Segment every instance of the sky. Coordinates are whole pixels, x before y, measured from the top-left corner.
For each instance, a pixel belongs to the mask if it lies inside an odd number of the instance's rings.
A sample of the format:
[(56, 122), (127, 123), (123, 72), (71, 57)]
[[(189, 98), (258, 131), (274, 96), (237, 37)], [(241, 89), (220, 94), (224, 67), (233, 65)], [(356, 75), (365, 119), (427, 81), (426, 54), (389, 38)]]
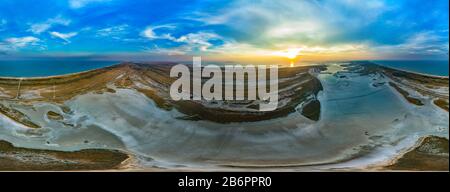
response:
[(23, 0), (0, 0), (0, 59), (17, 58), (86, 58), (104, 60), (179, 60), (188, 59), (193, 56), (202, 56), (210, 60), (227, 61), (275, 61), (279, 59), (320, 60), (407, 60), (448, 60), (449, 40), (448, 36), (449, 10), (448, 0), (284, 0), (280, 1), (270, 0), (176, 0), (43, 0), (39, 1)]

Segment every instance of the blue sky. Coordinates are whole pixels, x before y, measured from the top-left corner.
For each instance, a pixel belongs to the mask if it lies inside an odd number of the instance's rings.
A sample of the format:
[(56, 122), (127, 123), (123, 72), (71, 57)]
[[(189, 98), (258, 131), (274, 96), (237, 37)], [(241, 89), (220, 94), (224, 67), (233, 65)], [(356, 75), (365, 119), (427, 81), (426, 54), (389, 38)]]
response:
[(185, 59), (192, 55), (199, 55), (218, 60), (254, 60), (281, 57), (293, 52), (300, 58), (315, 60), (370, 59), (448, 59), (449, 44), (448, 39), (448, 0), (429, 1), (425, 0), (288, 0), (279, 1), (265, 0), (206, 1), (184, 0), (173, 1), (169, 0), (43, 0), (39, 1), (23, 0), (0, 0), (0, 58), (35, 57), (85, 57), (101, 59), (138, 60), (170, 60)]

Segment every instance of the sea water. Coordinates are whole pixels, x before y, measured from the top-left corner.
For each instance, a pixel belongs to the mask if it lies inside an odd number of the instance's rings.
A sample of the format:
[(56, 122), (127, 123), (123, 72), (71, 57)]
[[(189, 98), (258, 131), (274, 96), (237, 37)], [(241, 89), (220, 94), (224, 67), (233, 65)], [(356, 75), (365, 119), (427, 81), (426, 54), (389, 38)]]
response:
[(41, 77), (70, 74), (87, 71), (91, 70), (105, 67), (113, 65), (120, 62), (114, 61), (102, 61), (80, 60), (70, 60), (64, 59), (66, 60), (0, 60), (0, 77)]
[(419, 73), (432, 75), (443, 76), (449, 76), (449, 61), (447, 60), (436, 60), (408, 61), (404, 60), (402, 61), (398, 60), (394, 61), (383, 61), (379, 60), (381, 61), (373, 61), (374, 63), (388, 67), (403, 70)]

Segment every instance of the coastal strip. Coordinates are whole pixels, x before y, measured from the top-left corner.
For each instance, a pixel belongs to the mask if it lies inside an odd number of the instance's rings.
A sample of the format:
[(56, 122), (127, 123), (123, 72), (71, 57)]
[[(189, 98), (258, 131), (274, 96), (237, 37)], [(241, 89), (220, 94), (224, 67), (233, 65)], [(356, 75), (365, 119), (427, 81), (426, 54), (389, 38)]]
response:
[(71, 152), (34, 149), (22, 148), (13, 146), (10, 142), (0, 140), (0, 171), (71, 171), (94, 170), (106, 170), (119, 169), (121, 166), (129, 157), (128, 155), (117, 150), (97, 149), (88, 149)]
[(418, 145), (410, 151), (406, 153), (390, 165), (386, 166), (385, 169), (392, 170), (404, 170), (427, 171), (449, 171), (449, 140), (445, 138), (433, 136), (429, 136), (420, 139)]

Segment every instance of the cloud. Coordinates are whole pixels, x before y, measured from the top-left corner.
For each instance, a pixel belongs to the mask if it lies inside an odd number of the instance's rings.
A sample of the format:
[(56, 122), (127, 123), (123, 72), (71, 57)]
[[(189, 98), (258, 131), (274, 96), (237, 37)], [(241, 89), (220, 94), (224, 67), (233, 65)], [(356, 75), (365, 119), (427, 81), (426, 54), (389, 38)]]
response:
[(148, 26), (145, 30), (141, 32), (141, 36), (151, 40), (159, 39), (163, 39), (174, 40), (175, 38), (171, 36), (171, 34), (170, 33), (166, 33), (161, 35), (156, 35), (158, 34), (154, 31), (157, 30), (166, 29), (172, 30), (176, 28), (176, 26), (172, 24), (166, 24), (166, 25)]
[(374, 46), (373, 49), (378, 52), (386, 54), (391, 54), (393, 53), (407, 55), (407, 54), (414, 55), (444, 55), (448, 54), (449, 50), (448, 37), (448, 31), (422, 31), (410, 35), (404, 43), (392, 45), (386, 45)]
[(53, 26), (55, 25), (59, 25), (68, 26), (71, 22), (71, 20), (63, 18), (64, 17), (58, 16), (57, 17), (49, 19), (47, 21), (40, 23), (32, 24), (28, 30), (26, 30), (35, 34), (40, 34), (47, 31), (48, 30)]
[(6, 55), (8, 52), (15, 51), (18, 49), (32, 47), (37, 46), (41, 46), (38, 44), (40, 41), (40, 39), (31, 36), (28, 36), (24, 37), (14, 37), (5, 39), (2, 41), (0, 41), (0, 53), (4, 55)]
[[(216, 55), (271, 55), (288, 50), (300, 50), (300, 55), (312, 55), (316, 56), (351, 53), (355, 55), (360, 52), (368, 51), (381, 58), (387, 53), (434, 54), (448, 53), (448, 1), (443, 0), (430, 2), (421, 0), (395, 1), (385, 0), (284, 0), (280, 1), (262, 0), (205, 1), (189, 4), (139, 0), (128, 3), (115, 3), (120, 0), (67, 0), (57, 4), (52, 1), (45, 1), (39, 10), (12, 1), (0, 7), (1, 16), (0, 21), (0, 46), (2, 50), (12, 49), (12, 43), (7, 42), (4, 38), (30, 36), (41, 38), (40, 44), (48, 43), (52, 51), (66, 52), (68, 48), (57, 44), (73, 42), (70, 52), (89, 50), (94, 54), (110, 51), (115, 53), (124, 52), (141, 52), (143, 47), (156, 53), (174, 55), (204, 54), (209, 56)], [(46, 14), (59, 14), (40, 20), (35, 19)], [(4, 11), (15, 8), (18, 12), (14, 14)], [(31, 22), (21, 25), (18, 19)]]
[(37, 44), (40, 40), (40, 39), (30, 36), (26, 36), (28, 37), (12, 38), (7, 38), (5, 41), (7, 44), (8, 45), (13, 48), (22, 48), (31, 45), (37, 45)]
[(329, 46), (322, 46), (318, 45), (314, 46), (300, 45), (296, 44), (292, 45), (291, 44), (279, 45), (277, 47), (269, 48), (262, 47), (247, 43), (242, 43), (234, 41), (228, 41), (223, 44), (219, 46), (215, 46), (207, 50), (212, 53), (216, 53), (221, 55), (236, 56), (254, 56), (258, 57), (265, 56), (278, 56), (285, 57), (289, 55), (293, 54), (297, 55), (301, 57), (305, 56), (309, 56), (317, 54), (330, 54), (353, 53), (363, 53), (367, 49), (369, 45), (364, 43), (360, 44), (340, 44)]
[(40, 39), (32, 36), (27, 36), (23, 37), (13, 37), (5, 39), (2, 41), (0, 41), (0, 52), (4, 55), (6, 55), (11, 52), (15, 52), (22, 49), (36, 49), (42, 50), (46, 49), (46, 46), (42, 44)]
[(106, 28), (104, 28), (97, 30), (96, 35), (98, 37), (108, 37), (114, 39), (120, 39), (120, 37), (126, 34), (127, 34), (127, 30), (129, 27), (130, 26), (126, 24), (122, 24), (122, 25), (115, 26)]
[(79, 33), (75, 32), (67, 33), (54, 32), (50, 32), (50, 35), (53, 37), (58, 38), (63, 40), (67, 43), (70, 43), (70, 40), (69, 39), (77, 35)]
[(100, 3), (109, 2), (113, 0), (69, 0), (69, 6), (74, 9), (79, 9), (84, 7), (90, 4), (96, 3)]
[(382, 0), (373, 0), (361, 1), (353, 0), (331, 1), (300, 1), (294, 0), (272, 1), (259, 0), (257, 4), (253, 1), (239, 0), (218, 9), (199, 10), (184, 18), (201, 22), (207, 26), (224, 26), (228, 28), (228, 34), (239, 41), (269, 48), (275, 47), (279, 44), (291, 43), (295, 43), (299, 46), (324, 46), (327, 44), (333, 44), (352, 43), (348, 41), (363, 41), (371, 38), (371, 36), (364, 36), (366, 28), (379, 20), (381, 16), (392, 8)]
[(209, 51), (209, 49), (215, 45), (211, 41), (219, 41), (223, 42), (225, 41), (222, 37), (217, 34), (209, 32), (198, 32), (196, 33), (189, 33), (181, 36), (177, 38), (172, 36), (171, 34), (158, 35), (154, 33), (147, 33), (146, 37), (149, 36), (151, 40), (160, 39), (168, 40), (179, 44), (181, 44), (177, 46), (173, 46), (173, 44), (170, 48), (162, 48), (155, 46), (157, 48), (147, 50), (153, 50), (161, 53), (165, 53), (169, 55), (185, 55), (183, 54), (198, 52), (198, 51), (205, 52)]
[[(441, 55), (448, 54), (448, 12), (440, 8), (446, 4), (444, 0), (438, 5), (421, 1), (395, 2), (383, 0), (372, 0), (362, 1), (356, 0), (322, 1), (317, 0), (305, 1), (290, 0), (276, 1), (257, 0), (253, 1), (241, 0), (236, 0), (218, 7), (208, 6), (184, 14), (182, 18), (201, 23), (203, 28), (210, 27), (218, 29), (217, 33), (229, 40), (223, 44), (211, 46), (208, 50), (220, 54), (233, 54), (264, 55), (283, 50), (300, 50), (300, 54), (307, 55), (347, 54), (352, 55), (365, 54), (372, 50), (371, 55), (377, 55), (381, 57), (386, 53), (430, 54)], [(436, 30), (436, 28), (447, 32), (438, 34), (427, 30)], [(426, 11), (431, 14), (422, 14)]]
[(202, 51), (206, 51), (211, 47), (214, 45), (210, 41), (217, 40), (223, 40), (223, 38), (217, 34), (209, 32), (199, 32), (197, 33), (190, 33), (182, 36), (178, 38), (174, 39), (175, 42), (184, 43), (194, 48), (198, 48)]
[(155, 44), (153, 48), (144, 48), (145, 51), (154, 54), (158, 54), (172, 56), (187, 55), (190, 50), (191, 49), (185, 46), (181, 46), (176, 48), (162, 48)]
[[(181, 45), (173, 47), (174, 53), (178, 54), (196, 51), (207, 51), (211, 47), (215, 45), (211, 41), (226, 41), (221, 36), (215, 33), (211, 32), (207, 32), (201, 31), (193, 33), (189, 33), (176, 37), (170, 33), (158, 33), (155, 31), (164, 30), (173, 30), (176, 28), (174, 24), (168, 24), (164, 25), (152, 26), (147, 27), (144, 31), (141, 32), (141, 35), (150, 40), (165, 40), (181, 44)], [(157, 47), (157, 50), (160, 51), (165, 49)], [(166, 49), (164, 52), (168, 52)]]

